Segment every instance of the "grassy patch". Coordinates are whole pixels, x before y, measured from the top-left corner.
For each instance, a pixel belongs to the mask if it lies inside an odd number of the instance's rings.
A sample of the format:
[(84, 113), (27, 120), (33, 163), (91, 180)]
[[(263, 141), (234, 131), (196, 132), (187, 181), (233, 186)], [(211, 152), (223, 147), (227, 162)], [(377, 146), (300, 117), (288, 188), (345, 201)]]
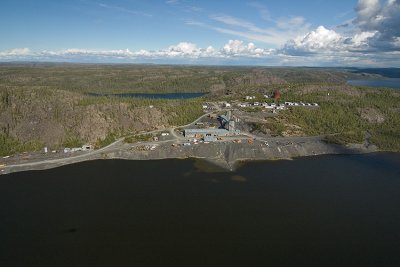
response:
[(17, 139), (5, 134), (1, 133), (0, 134), (0, 156), (4, 156), (11, 155), (17, 153), (35, 151), (41, 150), (44, 146), (45, 145), (41, 142), (37, 140), (32, 140), (28, 142), (22, 142)]
[(133, 135), (125, 138), (124, 141), (127, 143), (131, 143), (144, 142), (151, 141), (153, 136), (150, 134), (146, 134), (140, 135), (141, 134), (137, 135)]
[(117, 137), (118, 136), (114, 133), (110, 133), (103, 139), (98, 139), (95, 145), (96, 148), (99, 148), (104, 147), (116, 141)]
[(251, 126), (252, 128), (251, 132), (255, 132), (256, 131), (266, 134), (270, 134), (273, 136), (282, 136), (282, 134), (286, 129), (284, 123), (279, 120), (274, 118), (275, 119), (272, 119), (266, 123), (252, 123)]
[(83, 141), (78, 137), (75, 135), (68, 133), (62, 144), (63, 147), (72, 148), (77, 147), (81, 147), (83, 145)]

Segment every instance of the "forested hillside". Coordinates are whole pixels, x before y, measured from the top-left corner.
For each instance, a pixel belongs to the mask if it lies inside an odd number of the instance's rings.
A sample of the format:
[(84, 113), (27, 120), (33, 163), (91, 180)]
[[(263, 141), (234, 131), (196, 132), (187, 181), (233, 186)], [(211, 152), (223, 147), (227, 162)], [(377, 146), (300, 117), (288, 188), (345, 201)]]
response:
[[(53, 148), (90, 143), (99, 146), (104, 145), (127, 133), (166, 128), (172, 125), (183, 125), (202, 115), (201, 102), (210, 100), (214, 101), (240, 99), (247, 94), (263, 95), (279, 88), (283, 93), (283, 99), (318, 102), (324, 105), (319, 111), (309, 111), (299, 110), (285, 113), (284, 119), (288, 123), (300, 125), (306, 134), (320, 134), (341, 131), (343, 140), (360, 140), (366, 129), (370, 129), (374, 140), (384, 148), (393, 147), (393, 136), (398, 133), (398, 96), (391, 91), (370, 91), (362, 93), (359, 89), (345, 85), (346, 80), (361, 77), (365, 77), (365, 73), (357, 73), (353, 70), (313, 68), (218, 67), (131, 65), (42, 64), (0, 64), (0, 154), (5, 155), (28, 150), (36, 150), (46, 146)], [(186, 100), (155, 100), (120, 97), (91, 96), (87, 94), (136, 93), (207, 92), (205, 97)], [(381, 114), (385, 118), (377, 123), (369, 121), (372, 114)], [(368, 74), (368, 77), (378, 77), (378, 74)], [(327, 98), (326, 93), (331, 92), (331, 97)]]

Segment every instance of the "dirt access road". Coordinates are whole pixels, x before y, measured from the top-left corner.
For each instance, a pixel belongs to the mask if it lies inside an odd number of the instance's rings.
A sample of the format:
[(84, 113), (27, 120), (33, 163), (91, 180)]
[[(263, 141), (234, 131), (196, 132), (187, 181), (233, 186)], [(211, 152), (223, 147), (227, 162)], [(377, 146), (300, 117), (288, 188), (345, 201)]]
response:
[[(221, 111), (223, 109), (219, 109), (203, 114), (191, 123), (184, 125), (165, 129), (139, 133), (140, 135), (151, 134), (155, 134), (163, 132), (169, 132), (172, 138), (163, 141), (151, 142), (142, 142), (132, 145), (127, 145), (123, 142), (125, 138), (121, 138), (103, 148), (84, 152), (80, 152), (80, 154), (71, 156), (71, 154), (66, 155), (66, 157), (54, 159), (50, 159), (36, 160), (29, 162), (20, 163), (7, 165), (0, 167), (0, 174), (6, 174), (15, 171), (19, 171), (35, 169), (45, 169), (70, 164), (87, 160), (98, 159), (109, 153), (114, 153), (117, 151), (122, 151), (134, 147), (144, 145), (158, 145), (170, 143), (188, 141), (185, 137), (176, 133), (176, 128), (184, 128), (193, 126), (204, 118), (217, 111)], [(229, 137), (221, 141), (231, 142), (236, 139), (246, 140), (247, 139), (251, 139), (263, 142), (272, 142), (279, 143), (283, 146), (292, 143), (314, 142), (322, 139), (323, 137), (319, 136), (303, 137), (260, 137), (244, 131), (241, 136)]]

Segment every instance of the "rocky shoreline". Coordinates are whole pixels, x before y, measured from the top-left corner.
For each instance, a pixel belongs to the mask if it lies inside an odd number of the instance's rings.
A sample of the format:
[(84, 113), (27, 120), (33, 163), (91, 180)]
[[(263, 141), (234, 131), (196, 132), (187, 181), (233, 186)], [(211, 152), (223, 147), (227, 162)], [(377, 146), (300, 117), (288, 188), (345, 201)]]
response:
[(273, 142), (269, 142), (268, 145), (264, 142), (256, 141), (252, 144), (240, 144), (224, 142), (218, 143), (193, 145), (189, 147), (172, 148), (167, 150), (162, 149), (158, 149), (154, 151), (146, 151), (139, 153), (132, 153), (121, 151), (107, 154), (105, 158), (114, 159), (141, 160), (157, 160), (171, 158), (181, 158), (179, 159), (194, 158), (203, 159), (215, 165), (231, 171), (235, 170), (239, 162), (257, 160), (287, 160), (299, 157), (312, 156), (331, 154), (356, 154), (378, 152), (377, 146), (366, 146), (359, 144), (352, 144), (345, 146), (329, 144), (321, 140), (313, 140), (315, 141), (295, 142), (286, 142), (279, 141)]
[(140, 143), (135, 145), (123, 143), (110, 151), (101, 152), (101, 150), (86, 154), (84, 153), (63, 158), (51, 159), (36, 161), (19, 162), (18, 159), (14, 159), (14, 164), (6, 164), (1, 173), (4, 174), (21, 171), (48, 169), (89, 160), (111, 159), (142, 160), (183, 159), (192, 158), (203, 159), (228, 171), (232, 171), (236, 169), (240, 162), (257, 160), (286, 160), (299, 157), (312, 156), (331, 154), (355, 154), (377, 152), (379, 151), (375, 145), (351, 144), (345, 146), (327, 143), (320, 139), (308, 139), (293, 141), (288, 141), (281, 138), (267, 142), (257, 140), (252, 143), (247, 143), (219, 142), (186, 146), (175, 146), (168, 142), (157, 145), (157, 148), (153, 150), (140, 150)]

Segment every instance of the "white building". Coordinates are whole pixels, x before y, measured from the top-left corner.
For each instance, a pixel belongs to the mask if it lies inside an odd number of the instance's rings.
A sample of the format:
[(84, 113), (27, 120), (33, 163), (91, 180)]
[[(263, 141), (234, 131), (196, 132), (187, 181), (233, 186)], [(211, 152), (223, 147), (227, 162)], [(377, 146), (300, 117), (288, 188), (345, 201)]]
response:
[(82, 148), (83, 151), (89, 150), (93, 150), (93, 146), (91, 145), (83, 145)]
[(277, 106), (276, 109), (281, 110), (287, 109), (286, 108), (286, 106), (282, 104), (282, 105)]

